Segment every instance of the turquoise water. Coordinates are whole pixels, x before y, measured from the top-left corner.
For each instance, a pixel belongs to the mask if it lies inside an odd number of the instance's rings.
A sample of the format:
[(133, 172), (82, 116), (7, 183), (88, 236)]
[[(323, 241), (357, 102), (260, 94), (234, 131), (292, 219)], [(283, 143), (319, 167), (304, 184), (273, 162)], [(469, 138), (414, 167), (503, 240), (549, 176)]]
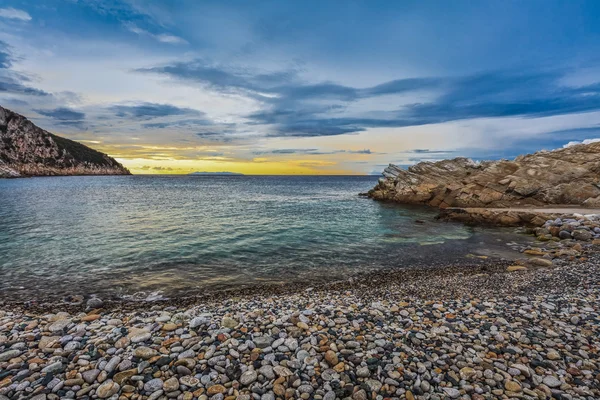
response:
[(473, 242), (473, 232), (461, 225), (433, 222), (434, 211), (424, 208), (406, 207), (376, 202), (356, 195), (373, 187), (378, 177), (202, 176), (118, 176), (114, 177), (61, 177), (0, 180), (0, 289), (4, 295), (46, 297), (95, 293), (107, 296), (133, 296), (143, 298), (154, 291), (168, 297), (211, 290), (268, 283), (324, 281), (344, 278), (353, 273), (380, 268), (395, 267), (463, 257)]

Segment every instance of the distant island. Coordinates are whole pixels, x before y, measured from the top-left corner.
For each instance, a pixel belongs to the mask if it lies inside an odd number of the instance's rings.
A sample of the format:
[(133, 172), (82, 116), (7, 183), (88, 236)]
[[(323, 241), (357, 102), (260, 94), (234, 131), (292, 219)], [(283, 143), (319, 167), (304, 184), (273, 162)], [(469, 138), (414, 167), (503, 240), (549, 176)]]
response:
[(34, 176), (77, 175), (130, 175), (129, 171), (112, 157), (88, 147), (82, 144), (53, 134), (40, 128), (23, 116), (0, 106), (0, 178), (13, 178)]
[(211, 172), (204, 171), (200, 172), (193, 172), (187, 175), (196, 176), (244, 176), (244, 174), (240, 173), (228, 172), (222, 171), (224, 172)]

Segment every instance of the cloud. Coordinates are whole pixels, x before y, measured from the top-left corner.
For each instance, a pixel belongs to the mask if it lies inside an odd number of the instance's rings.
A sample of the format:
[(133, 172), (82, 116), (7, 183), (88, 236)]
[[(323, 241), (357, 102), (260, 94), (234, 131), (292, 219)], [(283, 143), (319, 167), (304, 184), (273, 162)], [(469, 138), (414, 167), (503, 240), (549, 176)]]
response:
[(419, 163), (418, 162), (428, 161), (433, 162), (442, 160), (445, 158), (442, 158), (434, 156), (425, 156), (423, 157), (409, 157), (407, 160), (407, 161)]
[[(424, 82), (427, 88), (432, 88), (434, 83), (446, 92), (429, 102), (403, 105), (393, 111), (377, 112), (375, 118), (346, 116), (340, 117), (328, 117), (316, 112), (312, 115), (303, 113), (297, 114), (287, 110), (279, 110), (280, 105), (276, 103), (271, 111), (256, 113), (248, 117), (258, 123), (275, 124), (272, 136), (326, 136), (358, 132), (377, 127), (404, 127), (434, 124), (467, 119), (503, 117), (540, 117), (594, 111), (600, 109), (600, 84), (593, 84), (577, 87), (571, 87), (560, 85), (561, 74), (524, 74), (499, 72), (494, 74), (479, 75), (462, 78), (448, 78), (444, 81), (438, 79)], [(401, 85), (395, 89), (403, 89), (410, 86)], [(363, 93), (373, 93), (368, 89)]]
[(349, 119), (347, 123), (343, 123), (336, 125), (342, 120), (328, 120), (314, 119), (316, 120), (297, 121), (292, 121), (278, 125), (272, 133), (267, 136), (274, 137), (284, 136), (293, 137), (307, 137), (330, 136), (335, 136), (350, 133), (356, 133), (367, 130), (366, 128), (351, 124), (353, 119)]
[(2, 41), (0, 41), (0, 69), (7, 69), (11, 67), (12, 66), (13, 58), (10, 52), (9, 51), (9, 45)]
[(188, 42), (177, 36), (169, 34), (160, 34), (154, 36), (157, 40), (164, 43), (179, 44), (184, 44)]
[(369, 149), (355, 150), (338, 150), (324, 151), (314, 148), (307, 149), (278, 149), (262, 151), (256, 151), (252, 153), (256, 155), (271, 154), (294, 154), (317, 155), (327, 155), (344, 153), (351, 154), (377, 154)]
[[(147, 130), (165, 130), (169, 133), (178, 132), (188, 135), (192, 135), (205, 141), (226, 143), (233, 140), (232, 136), (240, 137), (240, 133), (237, 129), (237, 125), (233, 123), (219, 123), (206, 118), (194, 118), (174, 119), (182, 116), (174, 115), (168, 120), (163, 120), (166, 118), (161, 118), (153, 119), (152, 122), (142, 123), (141, 128)], [(206, 114), (198, 110), (197, 115), (202, 117)]]
[[(141, 127), (148, 129), (161, 129), (175, 127), (187, 127), (204, 126), (213, 125), (213, 122), (207, 119), (184, 119), (182, 120), (169, 121), (161, 122), (143, 123)], [(197, 112), (202, 115), (204, 113)]]
[(213, 63), (203, 59), (199, 59), (188, 62), (178, 62), (166, 65), (147, 68), (136, 69), (136, 72), (161, 74), (172, 78), (199, 83), (222, 91), (229, 92), (242, 91), (268, 94), (277, 92), (276, 88), (287, 83), (295, 77), (296, 71), (262, 72), (253, 71), (243, 68), (236, 68)]
[[(191, 61), (171, 63), (166, 65), (137, 69), (136, 72), (161, 74), (176, 79), (194, 82), (227, 92), (243, 91), (252, 93), (266, 102), (292, 104), (301, 100), (320, 99), (351, 101), (359, 99), (390, 94), (396, 94), (440, 86), (444, 81), (436, 78), (401, 79), (366, 88), (356, 88), (331, 82), (309, 83), (303, 82), (298, 75), (299, 70), (293, 69), (277, 71), (264, 71), (215, 63), (205, 59), (196, 59)], [(282, 112), (285, 110), (276, 110)]]
[(420, 149), (415, 149), (408, 151), (408, 153), (425, 154), (442, 154), (451, 153), (454, 151), (442, 150), (438, 150)]
[(301, 154), (319, 155), (330, 154), (335, 154), (337, 151), (321, 151), (317, 149), (272, 149), (274, 150), (259, 151), (255, 151), (252, 153), (256, 155), (273, 154), (278, 155)]
[(588, 144), (600, 142), (600, 138), (595, 138), (593, 139), (588, 139), (581, 141), (571, 141), (564, 145), (563, 148), (565, 148), (580, 144)]
[(35, 111), (40, 114), (51, 118), (60, 121), (82, 121), (85, 117), (85, 113), (77, 111), (64, 107), (60, 107), (51, 110), (35, 109)]
[(10, 19), (15, 19), (23, 21), (29, 21), (32, 19), (30, 15), (26, 12), (25, 11), (13, 8), (0, 8), (0, 17)]
[(50, 118), (56, 124), (61, 126), (74, 127), (79, 129), (83, 129), (85, 127), (84, 122), (86, 114), (66, 107), (60, 107), (53, 109), (32, 109), (39, 114)]
[(29, 105), (29, 103), (23, 100), (18, 99), (14, 98), (7, 98), (4, 100), (9, 107), (11, 106), (14, 107), (25, 107)]
[(407, 79), (399, 79), (386, 82), (374, 86), (370, 88), (364, 89), (361, 92), (362, 97), (369, 97), (383, 95), (404, 93), (418, 90), (431, 89), (442, 87), (447, 83), (445, 79), (441, 78), (409, 78)]
[(0, 93), (6, 93), (22, 95), (43, 96), (49, 96), (50, 94), (42, 90), (31, 87), (25, 84), (29, 81), (29, 78), (20, 73), (14, 71), (12, 68), (15, 57), (10, 46), (6, 43), (0, 40)]
[(182, 38), (171, 34), (154, 34), (148, 31), (138, 27), (138, 26), (131, 22), (124, 23), (125, 28), (134, 33), (140, 36), (146, 36), (154, 39), (158, 41), (163, 43), (174, 44), (187, 44), (188, 42)]
[(146, 165), (139, 168), (139, 169), (144, 170), (148, 170), (165, 171), (173, 171), (173, 168), (169, 167), (155, 166), (148, 166)]
[(131, 105), (127, 104), (119, 104), (109, 107), (109, 110), (115, 113), (117, 117), (122, 117), (136, 119), (150, 119), (158, 117), (176, 116), (185, 115), (202, 115), (203, 113), (197, 110), (182, 107), (178, 107), (170, 104), (164, 104), (145, 102)]
[[(241, 92), (263, 103), (263, 109), (246, 116), (250, 124), (269, 125), (271, 129), (267, 136), (302, 137), (332, 136), (362, 132), (370, 128), (384, 127), (393, 128), (434, 124), (467, 119), (505, 117), (540, 117), (600, 110), (600, 82), (576, 87), (563, 85), (562, 78), (572, 71), (562, 70), (529, 72), (515, 71), (495, 71), (464, 76), (432, 77), (397, 79), (364, 88), (351, 87), (330, 82), (308, 83), (301, 80), (295, 70), (268, 72), (240, 68), (212, 63), (202, 59), (136, 70), (140, 72), (160, 74), (175, 79), (194, 82), (224, 93)], [(348, 104), (362, 100), (383, 96), (411, 94), (424, 91), (432, 92), (437, 94), (426, 102), (398, 105), (396, 109), (387, 111), (375, 110), (360, 111), (362, 115), (343, 114)]]
[(37, 96), (50, 96), (49, 93), (39, 89), (34, 88), (24, 85), (16, 79), (12, 77), (8, 76), (0, 76), (0, 93), (4, 92), (8, 93), (17, 94)]

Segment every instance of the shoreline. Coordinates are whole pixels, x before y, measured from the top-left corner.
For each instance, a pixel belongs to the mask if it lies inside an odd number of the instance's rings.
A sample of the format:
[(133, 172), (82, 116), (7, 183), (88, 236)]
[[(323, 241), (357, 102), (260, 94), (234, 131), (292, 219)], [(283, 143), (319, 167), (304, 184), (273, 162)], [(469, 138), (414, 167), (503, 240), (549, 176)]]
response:
[[(304, 283), (296, 282), (279, 284), (269, 283), (247, 287), (222, 289), (208, 291), (202, 295), (179, 296), (154, 300), (132, 300), (125, 298), (117, 298), (103, 299), (102, 308), (108, 311), (118, 309), (130, 311), (140, 311), (156, 306), (162, 307), (193, 306), (198, 304), (216, 302), (233, 298), (250, 297), (263, 297), (282, 296), (301, 293), (308, 290), (317, 293), (333, 291), (342, 291), (360, 288), (364, 290), (373, 289), (377, 286), (388, 285), (401, 282), (405, 284), (437, 277), (459, 275), (469, 275), (485, 273), (505, 273), (508, 266), (512, 264), (509, 260), (494, 260), (478, 259), (470, 262), (451, 264), (442, 263), (436, 266), (431, 263), (401, 268), (389, 268), (353, 274), (346, 279), (340, 279), (328, 282), (308, 282)], [(59, 308), (64, 311), (75, 312), (85, 311), (86, 307), (85, 300), (90, 300), (81, 298), (78, 302), (71, 303), (54, 299), (46, 301), (42, 300), (29, 303), (18, 300), (13, 301), (5, 299), (0, 299), (0, 309), (7, 308), (15, 308), (23, 312), (47, 313)]]
[[(376, 296), (383, 291), (393, 291), (397, 294), (423, 300), (433, 297), (429, 291), (432, 284), (436, 287), (436, 299), (445, 299), (464, 296), (478, 291), (482, 295), (495, 295), (496, 284), (518, 277), (534, 280), (554, 275), (552, 271), (562, 271), (578, 265), (591, 263), (596, 259), (600, 272), (600, 245), (588, 245), (578, 257), (570, 260), (558, 258), (554, 264), (536, 264), (539, 254), (535, 254), (536, 247), (529, 246), (524, 251), (525, 258), (517, 260), (498, 259), (475, 255), (471, 258), (459, 263), (446, 263), (442, 260), (436, 266), (431, 262), (421, 265), (416, 264), (401, 268), (395, 267), (355, 273), (344, 279), (322, 282), (295, 282), (279, 284), (273, 283), (245, 287), (209, 290), (202, 294), (196, 294), (151, 300), (133, 300), (126, 298), (112, 298), (102, 299), (101, 309), (108, 312), (119, 310), (130, 312), (142, 312), (150, 308), (190, 307), (241, 298), (264, 298), (292, 296), (304, 293), (326, 294), (331, 292), (342, 293), (349, 290)], [(94, 296), (87, 298), (78, 295), (74, 302), (60, 301), (55, 299), (26, 302), (19, 300), (0, 299), (0, 310), (13, 309), (25, 313), (42, 314), (58, 310), (73, 313), (90, 311), (85, 302), (98, 297)], [(545, 284), (542, 280), (536, 282), (536, 290), (546, 290), (554, 286)], [(533, 256), (527, 256), (527, 251), (534, 251)], [(515, 266), (523, 268), (511, 270)]]
[[(539, 227), (528, 232), (539, 240), (505, 243), (499, 248), (506, 248), (506, 254), (490, 256), (474, 253), (464, 252), (459, 260), (454, 255), (452, 261), (441, 258), (439, 260), (415, 261), (405, 266), (396, 266), (351, 273), (346, 277), (333, 280), (299, 281), (284, 283), (270, 282), (239, 287), (208, 289), (202, 289), (202, 295), (196, 289), (192, 292), (182, 292), (150, 300), (152, 293), (146, 298), (136, 298), (132, 295), (118, 297), (99, 294), (103, 301), (103, 307), (108, 310), (119, 309), (131, 311), (142, 311), (150, 307), (172, 307), (191, 306), (205, 302), (219, 301), (237, 297), (273, 296), (299, 293), (309, 289), (315, 292), (326, 292), (334, 290), (352, 290), (358, 288), (362, 290), (372, 290), (379, 286), (387, 287), (400, 284), (399, 289), (411, 288), (410, 295), (416, 293), (414, 287), (425, 282), (451, 276), (460, 276), (506, 274), (509, 266), (525, 269), (532, 268), (529, 272), (544, 268), (553, 268), (574, 263), (591, 255), (600, 254), (600, 240), (587, 241), (569, 240), (553, 241), (547, 229)], [(9, 292), (0, 297), (0, 309), (12, 308), (28, 312), (49, 313), (59, 308), (73, 313), (85, 310), (86, 301), (97, 296), (93, 294), (87, 297), (75, 294), (62, 298), (36, 298), (27, 302), (21, 295), (8, 298)], [(521, 258), (506, 259), (502, 257), (510, 253)], [(516, 231), (511, 235), (524, 235)], [(426, 252), (426, 246), (419, 250)]]
[(144, 309), (112, 309), (74, 310), (69, 313), (59, 306), (50, 315), (0, 307), (0, 399), (27, 397), (36, 399), (81, 398), (120, 398), (143, 399), (174, 398), (212, 400), (234, 399), (249, 400), (256, 394), (262, 400), (301, 398), (332, 400), (336, 398), (373, 399), (378, 397), (444, 399), (466, 396), (476, 399), (503, 397), (534, 398), (598, 398), (600, 373), (599, 346), (594, 338), (600, 337), (599, 308), (600, 256), (592, 253), (587, 260), (564, 263), (553, 268), (506, 272), (506, 266), (480, 267), (460, 272), (454, 266), (441, 270), (379, 273), (367, 278), (335, 283), (327, 287), (284, 293), (268, 293), (223, 297), (193, 304), (146, 303)]

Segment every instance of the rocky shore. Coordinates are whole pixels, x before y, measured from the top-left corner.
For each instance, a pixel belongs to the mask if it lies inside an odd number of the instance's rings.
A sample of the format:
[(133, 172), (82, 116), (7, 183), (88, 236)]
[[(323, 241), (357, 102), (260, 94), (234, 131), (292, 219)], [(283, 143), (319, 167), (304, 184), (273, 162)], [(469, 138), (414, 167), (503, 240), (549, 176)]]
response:
[(265, 292), (241, 297), (232, 296), (190, 305), (146, 304), (128, 312), (110, 307), (94, 297), (79, 308), (63, 312), (58, 304), (51, 314), (5, 307), (0, 313), (0, 399), (57, 399), (61, 398), (261, 400), (282, 399), (468, 399), (516, 398), (531, 399), (594, 399), (600, 397), (599, 316), (600, 258), (592, 252), (570, 262), (554, 259), (552, 268), (509, 269), (501, 264), (407, 272), (390, 271), (311, 289), (286, 293)]
[(542, 151), (532, 154), (520, 156), (513, 160), (488, 161), (476, 162), (466, 158), (458, 158), (433, 162), (421, 162), (405, 170), (392, 164), (384, 170), (383, 175), (376, 187), (369, 192), (369, 196), (377, 200), (384, 200), (407, 204), (422, 204), (443, 208), (451, 207), (470, 208), (501, 208), (530, 206), (535, 207), (551, 205), (573, 205), (592, 208), (600, 206), (600, 142), (575, 145), (552, 151)]
[[(600, 214), (600, 209), (547, 208), (536, 209), (528, 208), (517, 209), (513, 208), (456, 208), (452, 207), (439, 209), (438, 219), (446, 221), (455, 221), (464, 223), (468, 225), (507, 226), (517, 227), (519, 226), (536, 228), (544, 225), (551, 221), (571, 221), (577, 223), (574, 225), (566, 225), (572, 232), (576, 228), (585, 229), (586, 223), (593, 225), (595, 217)], [(592, 234), (599, 233), (594, 231), (598, 224), (595, 226), (591, 226)]]

